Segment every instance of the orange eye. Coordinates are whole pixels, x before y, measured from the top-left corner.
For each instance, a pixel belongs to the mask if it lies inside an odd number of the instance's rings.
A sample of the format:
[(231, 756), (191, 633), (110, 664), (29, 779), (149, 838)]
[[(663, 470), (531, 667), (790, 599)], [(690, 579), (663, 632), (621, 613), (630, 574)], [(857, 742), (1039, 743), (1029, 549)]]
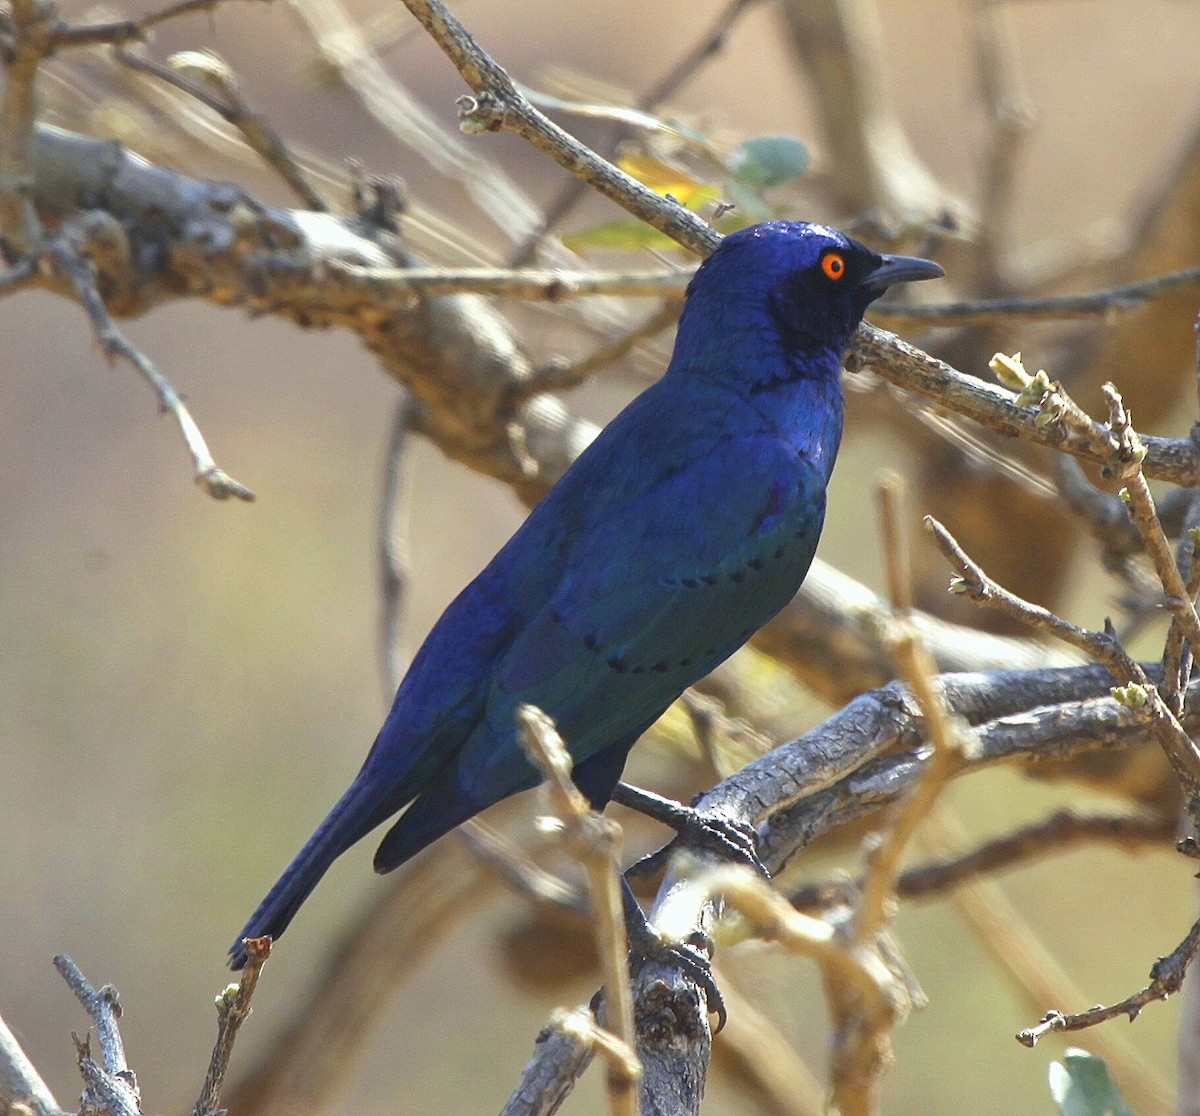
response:
[(821, 266), (824, 273), (830, 280), (838, 281), (844, 276), (846, 269), (846, 264), (843, 256), (836, 252), (830, 252), (824, 256), (821, 262)]

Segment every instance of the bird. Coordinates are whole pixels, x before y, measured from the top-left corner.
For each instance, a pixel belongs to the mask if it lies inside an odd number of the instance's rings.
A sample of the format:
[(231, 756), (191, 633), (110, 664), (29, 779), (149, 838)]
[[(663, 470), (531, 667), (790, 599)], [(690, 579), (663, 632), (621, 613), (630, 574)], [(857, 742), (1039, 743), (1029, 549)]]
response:
[(687, 288), (672, 355), (664, 373), (611, 421), (551, 487), (506, 544), (444, 611), (411, 661), (380, 731), (354, 780), (253, 913), (229, 953), (232, 969), (247, 964), (246, 938), (279, 937), (337, 857), (398, 813), (374, 854), (375, 871), (390, 872), (469, 818), (540, 781), (519, 742), (515, 712), (525, 702), (553, 717), (572, 757), (574, 782), (597, 810), (611, 800), (633, 744), (686, 689), (731, 655), (794, 596), (809, 569), (822, 527), (828, 486), (843, 429), (842, 360), (867, 306), (892, 284), (940, 277), (943, 269), (927, 259), (878, 253), (830, 227), (800, 221), (771, 221), (729, 233), (697, 269)]

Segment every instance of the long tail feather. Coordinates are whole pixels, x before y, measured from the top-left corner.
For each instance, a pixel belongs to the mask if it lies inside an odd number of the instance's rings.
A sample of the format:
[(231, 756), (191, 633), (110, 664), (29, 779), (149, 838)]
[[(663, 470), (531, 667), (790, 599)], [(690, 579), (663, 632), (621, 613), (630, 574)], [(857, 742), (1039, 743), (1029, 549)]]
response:
[(283, 933), (302, 904), (337, 858), (399, 807), (390, 804), (395, 795), (384, 791), (360, 774), (283, 873), (253, 914), (229, 951), (229, 966), (236, 971), (243, 968), (248, 958), (242, 939), (265, 936), (277, 939)]

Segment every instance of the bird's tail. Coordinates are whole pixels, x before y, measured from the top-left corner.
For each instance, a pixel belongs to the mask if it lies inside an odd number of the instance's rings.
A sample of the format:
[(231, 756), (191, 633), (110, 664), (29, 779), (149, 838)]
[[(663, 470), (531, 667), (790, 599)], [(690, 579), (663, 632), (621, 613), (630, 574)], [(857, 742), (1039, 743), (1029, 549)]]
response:
[(276, 939), (283, 933), (300, 907), (336, 859), (396, 809), (388, 800), (393, 798), (360, 774), (288, 866), (255, 911), (229, 951), (229, 966), (236, 971), (243, 968), (248, 959), (243, 939), (267, 936)]

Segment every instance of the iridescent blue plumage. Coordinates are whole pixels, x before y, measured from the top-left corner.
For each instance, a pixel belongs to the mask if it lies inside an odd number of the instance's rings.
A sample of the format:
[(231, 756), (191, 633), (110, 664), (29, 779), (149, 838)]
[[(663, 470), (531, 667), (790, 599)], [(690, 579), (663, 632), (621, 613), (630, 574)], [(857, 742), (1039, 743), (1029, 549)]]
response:
[(686, 688), (730, 655), (792, 598), (808, 570), (823, 524), (826, 488), (842, 432), (841, 359), (866, 306), (892, 282), (937, 276), (937, 265), (901, 257), (882, 257), (825, 226), (776, 221), (729, 235), (698, 271), (689, 288), (672, 359), (663, 377), (620, 413), (554, 486), (508, 543), (445, 611), (414, 659), (374, 745), (354, 782), (251, 918), (230, 954), (235, 968), (245, 962), (240, 937), (278, 936), (336, 856), (406, 806), (375, 854), (376, 870), (388, 872), (475, 813), (538, 781), (518, 743), (513, 713), (525, 701), (553, 716), (576, 762), (575, 779), (596, 806), (609, 801), (631, 745)]

